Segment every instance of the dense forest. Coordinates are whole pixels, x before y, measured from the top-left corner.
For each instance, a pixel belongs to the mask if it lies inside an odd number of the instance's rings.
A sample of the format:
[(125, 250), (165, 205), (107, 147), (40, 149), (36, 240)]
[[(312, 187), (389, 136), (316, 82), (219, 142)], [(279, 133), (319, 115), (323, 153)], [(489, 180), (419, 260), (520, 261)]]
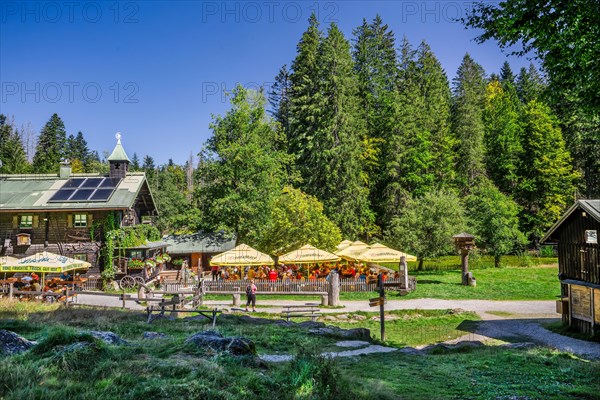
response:
[[(298, 43), (296, 57), (281, 68), (269, 93), (251, 91), (238, 86), (230, 96), (231, 108), (225, 115), (213, 117), (211, 138), (183, 165), (156, 165), (152, 157), (132, 155), (131, 170), (146, 172), (161, 214), (156, 223), (164, 233), (224, 230), (235, 232), (239, 240), (271, 253), (281, 253), (308, 242), (330, 250), (342, 239), (380, 240), (422, 258), (452, 252), (451, 236), (465, 230), (476, 234), (478, 246), (496, 257), (536, 246), (542, 235), (575, 199), (600, 197), (600, 119), (597, 108), (568, 88), (558, 87), (547, 71), (551, 66), (543, 63), (543, 72), (532, 65), (514, 73), (506, 61), (497, 72), (488, 73), (467, 53), (451, 81), (426, 41), (415, 45), (404, 38), (399, 40), (379, 16), (358, 26), (348, 40), (335, 24), (321, 28), (314, 14)], [(55, 113), (39, 133), (34, 151), (28, 134), (0, 115), (0, 156), (2, 173), (55, 173), (62, 158), (70, 159), (75, 172), (105, 172), (108, 168), (101, 155), (89, 149), (82, 133), (67, 135), (63, 121)], [(485, 16), (473, 15), (470, 25), (484, 27)]]

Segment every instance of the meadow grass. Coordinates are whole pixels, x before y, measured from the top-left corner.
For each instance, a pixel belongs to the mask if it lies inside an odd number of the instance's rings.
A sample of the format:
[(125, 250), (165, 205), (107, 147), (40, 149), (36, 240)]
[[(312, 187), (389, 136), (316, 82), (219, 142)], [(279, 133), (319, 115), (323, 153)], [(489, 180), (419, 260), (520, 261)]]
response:
[[(220, 315), (217, 329), (227, 336), (242, 335), (255, 341), (259, 354), (285, 353), (297, 356), (292, 363), (268, 364), (251, 357), (234, 357), (188, 346), (184, 341), (186, 337), (206, 328), (205, 322), (180, 318), (174, 321), (158, 320), (148, 326), (142, 312), (86, 308), (65, 308), (54, 305), (0, 301), (0, 328), (12, 330), (39, 343), (33, 350), (16, 356), (0, 356), (0, 398), (7, 399), (162, 399), (185, 398), (212, 399), (385, 399), (412, 398), (416, 399), (563, 398), (595, 398), (600, 380), (600, 363), (581, 360), (566, 354), (543, 349), (465, 348), (440, 354), (408, 355), (398, 353), (334, 359), (319, 357), (318, 352), (335, 347), (335, 338), (308, 335), (306, 329), (296, 325), (256, 324), (232, 315)], [(396, 319), (389, 322), (387, 331), (392, 345), (416, 344), (423, 340), (413, 332), (435, 330), (437, 326), (464, 329), (465, 324), (474, 323), (475, 315), (436, 310), (428, 311), (407, 310), (390, 313)], [(86, 330), (112, 330), (130, 342), (127, 346), (110, 346), (90, 337)], [(356, 323), (338, 322), (334, 324), (350, 327), (369, 327), (374, 313), (356, 313), (368, 319)], [(168, 339), (142, 340), (141, 333), (149, 330), (168, 334)], [(400, 333), (393, 322), (408, 327), (402, 338), (394, 338)], [(90, 342), (88, 346), (76, 346), (81, 341)]]

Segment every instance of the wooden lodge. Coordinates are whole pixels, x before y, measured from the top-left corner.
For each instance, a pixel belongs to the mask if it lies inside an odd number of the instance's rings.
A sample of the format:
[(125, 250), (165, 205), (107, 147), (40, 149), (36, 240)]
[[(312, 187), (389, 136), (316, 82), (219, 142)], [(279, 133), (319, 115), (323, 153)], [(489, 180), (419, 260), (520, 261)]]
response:
[(121, 144), (119, 135), (116, 146), (108, 159), (110, 170), (109, 175), (91, 174), (74, 174), (67, 162), (63, 163), (58, 174), (0, 175), (0, 257), (9, 256), (20, 258), (44, 251), (52, 252), (92, 263), (91, 273), (99, 273), (101, 267), (100, 252), (104, 236), (102, 221), (109, 215), (113, 215), (120, 226), (128, 226), (150, 221), (158, 213), (144, 173), (128, 171), (130, 162)]
[(578, 200), (547, 233), (542, 240), (542, 243), (556, 243), (558, 247), (559, 269), (559, 278), (561, 282), (561, 295), (562, 299), (557, 302), (557, 311), (563, 314), (563, 322), (584, 333), (593, 333), (600, 329), (600, 246), (598, 240), (598, 232), (600, 232), (600, 200)]
[(165, 236), (161, 239), (169, 245), (168, 251), (173, 258), (169, 266), (174, 267), (173, 261), (184, 259), (188, 266), (190, 266), (193, 272), (200, 275), (210, 270), (209, 260), (215, 255), (228, 251), (234, 248), (236, 243), (236, 237), (233, 235), (228, 235), (222, 232), (211, 233), (199, 232), (191, 234), (176, 234)]

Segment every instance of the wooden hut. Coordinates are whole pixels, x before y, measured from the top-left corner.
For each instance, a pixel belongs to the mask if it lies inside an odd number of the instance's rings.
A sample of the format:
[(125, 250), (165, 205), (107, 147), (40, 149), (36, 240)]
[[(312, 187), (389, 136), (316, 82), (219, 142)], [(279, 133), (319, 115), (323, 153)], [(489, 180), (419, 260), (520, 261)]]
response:
[(542, 239), (541, 243), (554, 243), (558, 244), (559, 272), (558, 276), (561, 282), (561, 295), (562, 299), (557, 302), (557, 311), (562, 314), (564, 323), (584, 333), (593, 333), (600, 328), (600, 246), (598, 240), (598, 233), (600, 229), (600, 200), (579, 200), (571, 207), (567, 211), (562, 217), (546, 234)]

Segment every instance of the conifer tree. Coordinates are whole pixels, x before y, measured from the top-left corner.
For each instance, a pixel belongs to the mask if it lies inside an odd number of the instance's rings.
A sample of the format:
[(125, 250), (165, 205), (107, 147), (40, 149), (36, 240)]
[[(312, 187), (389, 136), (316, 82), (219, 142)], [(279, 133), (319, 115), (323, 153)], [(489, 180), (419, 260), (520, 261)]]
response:
[(66, 130), (63, 122), (57, 114), (53, 114), (49, 120), (42, 129), (38, 138), (35, 155), (34, 155), (32, 165), (34, 173), (58, 173), (60, 162), (66, 155)]
[(308, 26), (297, 46), (297, 54), (292, 64), (290, 103), (290, 113), (292, 117), (289, 122), (288, 143), (289, 153), (294, 155), (297, 164), (300, 168), (302, 176), (306, 175), (306, 170), (302, 171), (302, 166), (310, 156), (310, 150), (322, 109), (324, 105), (319, 89), (319, 81), (317, 60), (318, 56), (318, 49), (322, 36), (316, 16), (313, 12), (310, 17)]
[(515, 84), (515, 76), (508, 62), (509, 61), (505, 61), (502, 66), (500, 72), (500, 82), (503, 84), (507, 83), (513, 85)]
[(131, 162), (131, 170), (134, 171), (139, 171), (141, 170), (140, 161), (138, 156), (136, 152), (134, 152)]
[(454, 164), (454, 151), (455, 139), (451, 132), (451, 92), (448, 79), (440, 63), (427, 43), (423, 41), (417, 50), (416, 59), (417, 85), (420, 90), (423, 107), (422, 111), (423, 116), (422, 123), (423, 134), (429, 136), (431, 144), (431, 162), (427, 173), (433, 177), (435, 186), (439, 188), (446, 188), (452, 185), (455, 179)]
[(521, 68), (520, 72), (517, 78), (516, 84), (516, 88), (519, 98), (523, 104), (527, 104), (533, 100), (537, 100), (542, 94), (546, 87), (545, 81), (533, 64), (530, 64), (529, 68)]
[(479, 177), (485, 173), (484, 164), (484, 130), (483, 115), (485, 92), (485, 73), (482, 67), (473, 60), (470, 55), (466, 53), (453, 81), (453, 104), (452, 127), (457, 140), (456, 147), (456, 166), (457, 178), (459, 186), (464, 193), (468, 193), (469, 189)]
[(9, 123), (4, 115), (0, 114), (0, 160), (1, 162), (0, 173), (16, 174), (28, 172), (30, 167), (26, 155), (25, 149), (18, 130), (14, 129), (11, 123)]
[(496, 79), (487, 84), (486, 93), (484, 115), (485, 134), (484, 138), (485, 146), (485, 163), (488, 176), (501, 191), (506, 194), (514, 195), (519, 178), (519, 163), (523, 155), (521, 142), (523, 134), (520, 118), (520, 103), (511, 89), (510, 82), (506, 84), (507, 90)]
[(519, 173), (520, 177), (517, 200), (523, 210), (521, 217), (522, 230), (528, 233), (531, 241), (536, 242), (553, 223), (558, 220), (565, 209), (571, 203), (575, 192), (574, 181), (578, 178), (578, 174), (574, 172), (571, 164), (572, 160), (569, 152), (566, 148), (558, 122), (548, 106), (536, 100), (532, 100), (525, 106), (523, 114), (524, 137), (523, 144), (523, 156)]
[(291, 83), (290, 72), (286, 64), (281, 67), (269, 94), (269, 101), (271, 108), (270, 113), (273, 117), (280, 125), (280, 126), (287, 139), (290, 126), (290, 101)]
[(300, 166), (304, 178), (303, 186), (306, 192), (315, 196), (323, 202), (326, 213), (340, 228), (344, 234), (353, 237), (366, 234), (371, 228), (374, 218), (369, 205), (368, 192), (362, 172), (361, 158), (362, 154), (362, 139), (365, 135), (365, 125), (360, 108), (349, 43), (335, 24), (330, 24), (326, 38), (319, 44), (317, 64), (319, 76), (321, 98), (326, 99), (326, 105), (320, 109), (320, 119), (316, 121), (313, 139), (309, 144), (306, 154), (310, 154)]

